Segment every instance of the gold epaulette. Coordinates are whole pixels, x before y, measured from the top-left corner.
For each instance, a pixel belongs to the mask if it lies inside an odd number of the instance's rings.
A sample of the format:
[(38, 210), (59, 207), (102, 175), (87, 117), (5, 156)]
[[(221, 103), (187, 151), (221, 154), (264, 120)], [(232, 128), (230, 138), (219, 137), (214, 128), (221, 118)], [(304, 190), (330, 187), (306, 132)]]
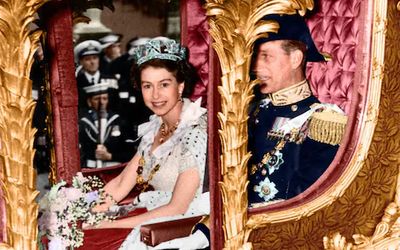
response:
[(347, 116), (345, 115), (329, 109), (327, 109), (320, 112), (314, 112), (310, 120), (308, 137), (319, 142), (325, 143), (333, 145), (338, 145), (341, 141), (344, 134), (347, 122)]

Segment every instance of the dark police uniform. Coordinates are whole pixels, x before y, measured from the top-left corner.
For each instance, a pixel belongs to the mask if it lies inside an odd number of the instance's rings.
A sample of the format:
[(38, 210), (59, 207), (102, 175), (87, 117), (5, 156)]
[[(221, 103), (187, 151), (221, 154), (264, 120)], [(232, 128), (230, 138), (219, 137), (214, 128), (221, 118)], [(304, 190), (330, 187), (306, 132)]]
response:
[[(249, 126), (249, 149), (252, 153), (249, 166), (249, 177), (248, 194), (249, 204), (291, 198), (301, 193), (314, 183), (324, 172), (332, 161), (338, 149), (338, 145), (332, 145), (316, 141), (308, 137), (308, 122), (290, 136), (289, 134), (284, 135), (276, 131), (278, 125), (283, 124), (290, 119), (297, 117), (310, 109), (312, 105), (320, 102), (312, 95), (300, 101), (289, 105), (276, 106), (264, 99), (256, 103), (250, 115)], [(262, 162), (266, 154), (270, 155), (267, 162)]]
[[(103, 144), (112, 155), (112, 159), (109, 161), (103, 161), (103, 167), (125, 162), (129, 161), (133, 157), (135, 150), (133, 140), (126, 136), (125, 131), (121, 130), (119, 114), (109, 112), (107, 115), (107, 122)], [(98, 113), (90, 108), (85, 115), (79, 120), (79, 135), (81, 158), (81, 167), (89, 167), (96, 168), (96, 163), (95, 153), (98, 143), (99, 134), (98, 129)]]

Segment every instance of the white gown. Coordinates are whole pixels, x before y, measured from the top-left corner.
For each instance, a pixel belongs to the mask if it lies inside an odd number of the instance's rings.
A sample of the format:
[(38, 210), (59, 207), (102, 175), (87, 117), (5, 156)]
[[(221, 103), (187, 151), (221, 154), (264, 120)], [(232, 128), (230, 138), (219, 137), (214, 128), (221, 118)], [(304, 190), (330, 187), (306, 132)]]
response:
[[(149, 183), (154, 187), (155, 191), (145, 192), (140, 195), (140, 203), (137, 205), (151, 210), (168, 203), (171, 199), (173, 190), (179, 174), (189, 169), (196, 168), (199, 173), (200, 179), (200, 185), (196, 192), (196, 196), (191, 203), (187, 212), (182, 215), (171, 216), (153, 219), (141, 225), (177, 219), (209, 214), (210, 208), (209, 193), (202, 193), (205, 168), (206, 163), (207, 133), (206, 110), (200, 106), (201, 99), (193, 103), (185, 98), (179, 124), (171, 137), (152, 152), (150, 150), (155, 137), (162, 123), (161, 118), (153, 115), (147, 123), (140, 125), (139, 130), (139, 134), (142, 138), (141, 142), (138, 148), (138, 153), (143, 155), (145, 161), (145, 165), (143, 169), (143, 176), (146, 181), (149, 174), (156, 164), (160, 164), (160, 168)], [(140, 241), (140, 227), (136, 226), (125, 240), (119, 248), (123, 250), (133, 249), (138, 250), (152, 249)]]

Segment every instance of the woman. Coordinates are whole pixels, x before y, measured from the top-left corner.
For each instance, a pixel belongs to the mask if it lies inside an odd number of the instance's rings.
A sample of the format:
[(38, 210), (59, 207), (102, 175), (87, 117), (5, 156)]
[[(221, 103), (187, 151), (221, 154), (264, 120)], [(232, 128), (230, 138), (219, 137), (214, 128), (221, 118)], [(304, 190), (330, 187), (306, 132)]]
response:
[(97, 208), (96, 211), (104, 211), (125, 198), (136, 184), (146, 185), (151, 184), (156, 191), (143, 193), (139, 196), (140, 200), (139, 206), (146, 206), (149, 211), (139, 215), (109, 222), (104, 221), (96, 228), (135, 228), (122, 245), (120, 249), (146, 249), (143, 243), (140, 243), (139, 224), (167, 220), (184, 216), (206, 214), (209, 210), (209, 201), (207, 195), (202, 194), (205, 168), (207, 133), (206, 110), (200, 106), (200, 100), (193, 103), (184, 97), (190, 96), (197, 79), (194, 69), (186, 60), (186, 52), (180, 45), (169, 39), (151, 39), (145, 46), (137, 48), (135, 52), (137, 59), (137, 68), (135, 72), (135, 80), (140, 86), (145, 104), (154, 112), (149, 122), (139, 126), (139, 134), (141, 141), (137, 153), (132, 159), (122, 173), (107, 184), (104, 189), (107, 194), (106, 202)]

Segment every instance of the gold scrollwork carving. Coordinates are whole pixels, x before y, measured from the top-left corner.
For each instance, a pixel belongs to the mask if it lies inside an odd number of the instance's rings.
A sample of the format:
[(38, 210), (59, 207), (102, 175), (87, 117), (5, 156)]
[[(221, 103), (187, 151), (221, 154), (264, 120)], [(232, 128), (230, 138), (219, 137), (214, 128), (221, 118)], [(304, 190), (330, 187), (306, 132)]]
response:
[(246, 242), (252, 229), (246, 228), (248, 202), (247, 197), (247, 163), (251, 155), (247, 150), (247, 122), (248, 116), (247, 109), (253, 96), (252, 90), (257, 81), (250, 81), (249, 74), (253, 44), (256, 39), (267, 35), (266, 32), (276, 32), (278, 27), (277, 23), (269, 21), (261, 21), (262, 17), (268, 14), (293, 14), (297, 12), (304, 15), (307, 9), (311, 10), (314, 4), (312, 0), (296, 1), (281, 1), (273, 0), (269, 1), (257, 0), (230, 0), (226, 1), (216, 0), (208, 0), (205, 6), (209, 17), (210, 33), (214, 40), (213, 46), (219, 58), (222, 70), (221, 85), (218, 89), (221, 96), (221, 111), (218, 115), (221, 126), (219, 133), (222, 147), (221, 164), (222, 181), (219, 183), (223, 202), (223, 225), (225, 241), (224, 249), (252, 249), (251, 243)]
[[(354, 234), (352, 237), (355, 243), (347, 242), (346, 237), (342, 236), (339, 232), (324, 237), (324, 245), (325, 249), (333, 250), (346, 249), (400, 249), (400, 174), (398, 169), (399, 155), (399, 146), (400, 137), (398, 133), (399, 127), (396, 117), (398, 118), (400, 110), (397, 108), (400, 104), (399, 97), (400, 83), (396, 80), (400, 63), (392, 54), (397, 52), (400, 48), (397, 42), (400, 37), (398, 26), (398, 13), (395, 5), (395, 1), (378, 1), (374, 7), (382, 15), (384, 15), (387, 7), (387, 20), (380, 20), (384, 25), (388, 25), (387, 29), (382, 33), (386, 33), (386, 41), (375, 37), (373, 41), (373, 49), (385, 47), (385, 75), (381, 74), (375, 74), (379, 77), (384, 77), (382, 91), (381, 109), (379, 115), (378, 127), (374, 136), (374, 142), (371, 147), (370, 154), (372, 159), (366, 163), (370, 166), (375, 163), (386, 168), (392, 165), (394, 170), (392, 172), (397, 175), (397, 181), (395, 189), (395, 193), (393, 201), (388, 204), (380, 221), (374, 229), (372, 236), (366, 236), (366, 234)], [(391, 189), (386, 186), (390, 183), (388, 176), (379, 176), (385, 178), (384, 188), (377, 193), (381, 195)], [(359, 217), (372, 216), (367, 206), (365, 213)], [(384, 66), (381, 65), (375, 69), (378, 71)], [(377, 187), (375, 183), (373, 187)], [(372, 190), (376, 192), (379, 190)]]
[(35, 104), (31, 96), (32, 88), (32, 83), (29, 78), (29, 74), (33, 61), (33, 55), (37, 48), (41, 31), (30, 31), (29, 24), (36, 19), (34, 15), (45, 0), (32, 0), (28, 1), (14, 0), (0, 1), (0, 58), (0, 150), (1, 184), (6, 213), (6, 235), (5, 242), (0, 244), (1, 249), (37, 249), (37, 218), (38, 206), (34, 199), (38, 193), (36, 189), (36, 172), (33, 167), (33, 159), (34, 153), (33, 142), (36, 129), (32, 128), (32, 117)]

